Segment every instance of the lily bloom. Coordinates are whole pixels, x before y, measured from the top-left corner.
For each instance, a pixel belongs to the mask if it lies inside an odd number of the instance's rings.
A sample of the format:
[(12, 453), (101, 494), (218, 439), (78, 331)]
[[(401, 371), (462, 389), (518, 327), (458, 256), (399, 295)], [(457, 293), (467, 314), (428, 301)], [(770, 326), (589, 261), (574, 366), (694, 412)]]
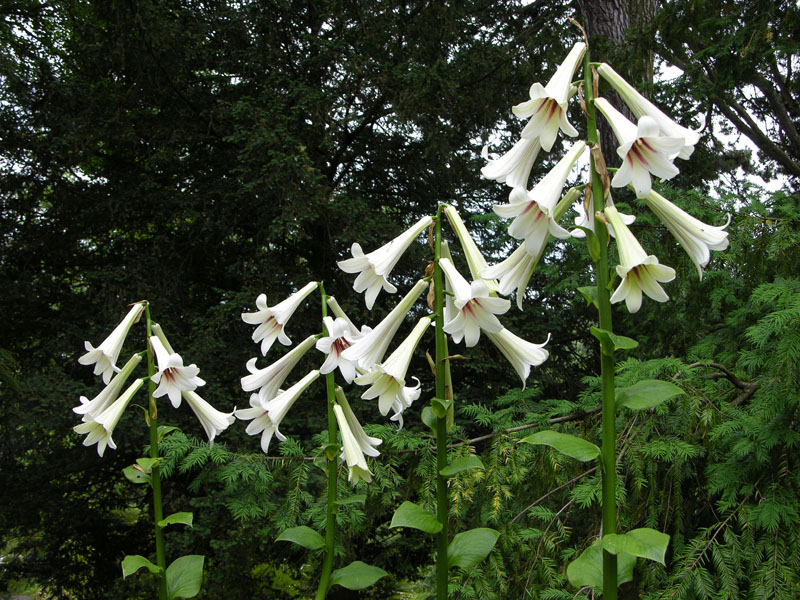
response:
[(123, 367), (119, 373), (115, 375), (111, 381), (95, 398), (90, 401), (84, 396), (79, 397), (81, 404), (73, 409), (73, 413), (96, 416), (101, 413), (116, 400), (126, 381), (137, 365), (141, 362), (142, 358), (140, 354), (134, 354)]
[(235, 421), (234, 413), (224, 413), (216, 409), (201, 397), (194, 391), (183, 391), (183, 397), (200, 422), (209, 440), (210, 446), (213, 446), (214, 438)]
[(258, 396), (261, 402), (266, 402), (278, 395), (280, 387), (298, 362), (314, 344), (316, 337), (311, 335), (289, 352), (279, 359), (263, 369), (256, 369), (257, 356), (247, 361), (246, 368), (251, 374), (240, 379), (243, 391), (251, 391), (258, 390)]
[(406, 387), (406, 374), (412, 355), (422, 336), (431, 323), (431, 318), (423, 317), (418, 322), (410, 334), (383, 363), (374, 365), (367, 374), (355, 378), (355, 384), (372, 386), (361, 395), (362, 399), (372, 399), (377, 397), (379, 410), (383, 416), (387, 415), (390, 409), (394, 409), (395, 413), (390, 419), (399, 421), (402, 427), (402, 412), (412, 404), (419, 396), (419, 381), (416, 387)]
[(466, 227), (455, 208), (450, 205), (445, 205), (443, 210), (448, 220), (462, 247), (472, 279), (478, 281), (482, 281), (491, 291), (497, 291), (497, 281), (485, 278), (481, 273), (488, 268), (487, 262)]
[(290, 345), (291, 341), (284, 331), (285, 325), (302, 302), (318, 286), (317, 282), (311, 281), (293, 295), (272, 307), (267, 306), (267, 299), (265, 294), (260, 294), (256, 300), (257, 312), (251, 313), (242, 313), (241, 317), (244, 322), (257, 326), (252, 335), (252, 339), (256, 343), (261, 342), (261, 353), (265, 356), (277, 338), (284, 345)]
[(705, 124), (704, 115), (700, 115), (702, 122), (700, 127), (696, 130), (681, 126), (661, 111), (618, 74), (608, 64), (604, 63), (597, 68), (600, 75), (609, 82), (614, 89), (618, 92), (637, 119), (647, 116), (655, 120), (663, 136), (683, 138), (683, 142), (678, 155), (679, 158), (688, 159), (691, 155), (700, 137), (700, 132)]
[(343, 390), (339, 385), (335, 390), (335, 396), (338, 404), (342, 409), (343, 413), (361, 451), (367, 456), (376, 457), (381, 453), (375, 448), (382, 443), (381, 439), (368, 436), (358, 421), (347, 400)]
[(97, 443), (98, 456), (102, 457), (107, 446), (116, 450), (116, 445), (112, 438), (113, 431), (129, 402), (144, 382), (141, 378), (137, 378), (125, 391), (124, 393), (102, 412), (96, 416), (87, 413), (84, 418), (84, 422), (72, 428), (77, 434), (88, 434), (83, 443), (84, 447)]
[(251, 420), (245, 431), (251, 436), (262, 432), (261, 447), (263, 452), (267, 454), (270, 441), (274, 435), (281, 441), (285, 441), (286, 437), (279, 432), (278, 427), (289, 410), (302, 393), (319, 375), (319, 370), (313, 370), (303, 378), (285, 391), (281, 392), (274, 398), (266, 402), (262, 402), (257, 394), (252, 394), (250, 398), (251, 408), (235, 410), (234, 415), (241, 420)]
[(150, 336), (149, 341), (156, 355), (159, 370), (150, 379), (158, 385), (152, 396), (156, 398), (167, 395), (174, 408), (179, 408), (181, 401), (181, 393), (194, 390), (199, 386), (205, 385), (205, 381), (199, 377), (199, 368), (194, 364), (184, 366), (182, 357), (176, 353), (169, 353), (158, 336)]
[(326, 359), (320, 369), (321, 374), (331, 373), (338, 367), (343, 376), (348, 383), (352, 382), (356, 374), (356, 367), (355, 363), (342, 357), (342, 352), (351, 346), (349, 335), (351, 331), (351, 325), (344, 318), (338, 317), (335, 320), (328, 316), (322, 319), (328, 335), (317, 340), (315, 348), (326, 355)]
[(367, 308), (371, 310), (381, 289), (393, 294), (398, 290), (386, 279), (402, 255), (421, 232), (431, 224), (433, 219), (429, 216), (422, 218), (409, 229), (383, 246), (365, 255), (359, 243), (354, 243), (351, 247), (352, 258), (337, 262), (339, 268), (348, 273), (359, 273), (354, 283), (354, 289), (357, 293), (366, 292), (365, 299)]
[(522, 187), (527, 188), (531, 170), (541, 148), (539, 137), (528, 138), (522, 137), (508, 152), (500, 157), (491, 159), (488, 154), (488, 148), (484, 147), (481, 156), (489, 162), (481, 169), (481, 173), (484, 178), (504, 183), (510, 187)]
[(637, 126), (632, 123), (603, 98), (596, 98), (594, 102), (596, 107), (607, 119), (620, 145), (616, 151), (623, 162), (611, 181), (612, 187), (624, 187), (631, 183), (638, 198), (646, 197), (651, 189), (651, 174), (663, 179), (670, 179), (680, 172), (671, 161), (678, 155), (683, 143), (683, 137), (669, 137), (661, 135), (659, 127), (654, 119), (646, 115), (639, 118)]
[(452, 317), (446, 320), (443, 326), (445, 332), (451, 335), (456, 343), (460, 343), (463, 338), (466, 346), (471, 348), (479, 342), (481, 329), (495, 333), (499, 332), (503, 327), (495, 315), (507, 312), (510, 307), (510, 301), (502, 298), (490, 297), (488, 288), (480, 281), (474, 281), (470, 284), (456, 269), (450, 260), (446, 258), (441, 258), (439, 263), (454, 294), (454, 313)]
[(550, 337), (542, 344), (532, 343), (520, 338), (505, 328), (496, 334), (487, 332), (487, 336), (507, 359), (521, 378), (524, 390), (530, 371), (530, 367), (540, 365), (548, 358), (549, 354), (544, 348)]
[(620, 264), (616, 266), (616, 270), (622, 281), (610, 298), (611, 304), (625, 300), (629, 312), (634, 313), (638, 311), (641, 306), (643, 292), (651, 298), (659, 302), (664, 302), (670, 299), (658, 283), (672, 281), (675, 277), (675, 270), (668, 266), (659, 264), (657, 256), (647, 255), (643, 248), (622, 220), (614, 206), (607, 206), (604, 211), (607, 218), (615, 230)]
[(333, 296), (327, 296), (326, 303), (333, 313), (335, 317), (343, 319), (348, 326), (348, 332), (347, 334), (351, 341), (355, 340), (369, 332), (372, 329), (364, 325), (360, 331), (358, 327), (357, 328), (345, 313)]
[(83, 365), (94, 365), (94, 375), (102, 375), (104, 383), (108, 384), (112, 376), (117, 369), (115, 365), (126, 337), (131, 327), (137, 320), (144, 309), (143, 303), (137, 303), (132, 307), (124, 318), (102, 343), (95, 349), (89, 341), (85, 341), (85, 347), (87, 353), (78, 358), (78, 362)]
[(343, 350), (342, 354), (343, 358), (357, 363), (362, 369), (368, 369), (381, 361), (392, 339), (414, 303), (429, 285), (423, 280), (419, 280), (404, 298), (398, 304), (376, 327), (354, 342), (350, 347)]
[(494, 211), (501, 217), (514, 219), (508, 230), (513, 237), (525, 240), (528, 252), (535, 255), (551, 235), (561, 239), (568, 239), (571, 233), (559, 225), (554, 215), (554, 210), (559, 200), (567, 178), (574, 164), (586, 148), (586, 142), (578, 141), (569, 151), (532, 190), (527, 191), (523, 188), (516, 188), (510, 193), (509, 204), (494, 206)]
[(522, 311), (522, 304), (526, 288), (535, 268), (542, 256), (545, 245), (541, 244), (541, 252), (535, 256), (530, 254), (527, 249), (527, 245), (525, 241), (508, 257), (503, 261), (485, 270), (484, 275), (499, 280), (498, 293), (509, 296), (511, 292), (516, 291), (516, 302), (518, 309)]
[(341, 406), (336, 404), (333, 409), (339, 428), (342, 438), (344, 458), (348, 466), (348, 481), (355, 485), (361, 480), (367, 482), (371, 481), (372, 474), (369, 470), (364, 456)]
[(571, 93), (573, 75), (583, 56), (586, 45), (582, 41), (575, 44), (568, 55), (545, 86), (537, 82), (532, 85), (529, 92), (530, 100), (514, 106), (512, 110), (516, 116), (522, 118), (531, 117), (522, 132), (522, 137), (530, 139), (538, 138), (543, 149), (549, 153), (558, 133), (559, 128), (570, 137), (576, 137), (578, 133), (567, 120), (567, 103)]
[(678, 207), (656, 192), (651, 191), (644, 201), (676, 238), (683, 247), (696, 266), (701, 280), (703, 276), (703, 269), (708, 263), (710, 259), (710, 250), (725, 250), (728, 246), (728, 233), (724, 230), (730, 222), (730, 215), (724, 226), (710, 226), (695, 218)]

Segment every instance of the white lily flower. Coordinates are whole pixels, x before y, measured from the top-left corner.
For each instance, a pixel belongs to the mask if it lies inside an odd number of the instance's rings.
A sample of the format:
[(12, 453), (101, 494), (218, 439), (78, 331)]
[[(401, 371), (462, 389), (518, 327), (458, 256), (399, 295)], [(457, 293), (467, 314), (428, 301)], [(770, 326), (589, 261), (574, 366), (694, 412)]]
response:
[(646, 197), (652, 188), (651, 173), (662, 179), (670, 179), (680, 172), (672, 161), (678, 155), (683, 143), (683, 137), (669, 137), (661, 135), (658, 125), (654, 119), (646, 115), (639, 118), (637, 126), (632, 123), (603, 98), (596, 98), (594, 102), (596, 107), (607, 119), (620, 145), (616, 151), (622, 160), (622, 164), (611, 181), (612, 187), (624, 187), (631, 183), (638, 198)]
[[(588, 199), (591, 209), (587, 212), (584, 202), (579, 202), (574, 206), (579, 215), (574, 219), (576, 227), (582, 227), (595, 232), (595, 211), (591, 208), (592, 204), (591, 192), (590, 190)], [(621, 219), (627, 225), (633, 224), (637, 216), (619, 213)], [(582, 239), (585, 238), (586, 232), (577, 228), (571, 232), (573, 237)], [(613, 227), (608, 227), (607, 229), (612, 238), (616, 236)], [(607, 202), (613, 204), (609, 194)]]
[(104, 383), (108, 384), (116, 369), (116, 362), (120, 353), (126, 337), (131, 327), (139, 317), (144, 309), (143, 303), (137, 303), (132, 307), (124, 318), (102, 343), (95, 349), (89, 341), (85, 341), (85, 347), (87, 353), (78, 358), (78, 362), (83, 365), (94, 365), (94, 375), (102, 375)]
[(561, 191), (574, 164), (586, 148), (586, 142), (578, 141), (569, 151), (532, 190), (527, 191), (523, 188), (514, 188), (509, 197), (509, 204), (494, 206), (494, 211), (501, 217), (514, 219), (508, 230), (510, 235), (518, 239), (525, 239), (527, 251), (535, 256), (551, 234), (561, 240), (569, 238), (571, 233), (559, 225), (554, 215), (554, 210), (561, 196)]
[(355, 485), (361, 480), (370, 483), (372, 475), (367, 465), (366, 460), (345, 416), (342, 407), (334, 404), (333, 409), (338, 424), (342, 439), (343, 447), (343, 452), (348, 468), (348, 481)]
[[(365, 432), (363, 428), (358, 421), (347, 400), (343, 390), (340, 386), (336, 386), (335, 395), (338, 404), (342, 409), (344, 415), (361, 451), (367, 456), (376, 457), (381, 453), (375, 448), (382, 443), (381, 439), (369, 436)], [(342, 455), (343, 459), (347, 457)]]
[(278, 427), (289, 410), (302, 393), (319, 375), (319, 370), (313, 370), (302, 379), (286, 390), (280, 393), (274, 398), (266, 402), (261, 402), (257, 393), (250, 396), (251, 408), (235, 410), (234, 415), (241, 420), (252, 420), (245, 430), (250, 435), (255, 435), (262, 432), (261, 447), (263, 452), (267, 454), (270, 441), (274, 435), (281, 441), (285, 441), (286, 437), (279, 432)]
[(342, 352), (342, 358), (355, 362), (363, 369), (368, 369), (381, 361), (393, 337), (408, 313), (413, 304), (429, 285), (423, 280), (419, 280), (409, 292), (387, 316), (373, 329)]
[(604, 211), (607, 218), (615, 230), (620, 264), (616, 266), (616, 270), (622, 281), (610, 298), (611, 303), (621, 302), (624, 298), (629, 312), (634, 313), (638, 311), (641, 306), (643, 292), (651, 298), (659, 302), (664, 302), (670, 299), (658, 283), (672, 281), (675, 277), (675, 270), (668, 266), (659, 264), (658, 259), (655, 255), (647, 255), (643, 248), (621, 219), (615, 207), (609, 205)]
[(522, 304), (526, 287), (535, 268), (542, 256), (545, 244), (541, 244), (541, 252), (534, 256), (527, 249), (527, 244), (524, 240), (519, 247), (508, 257), (503, 261), (485, 270), (484, 275), (488, 277), (493, 277), (499, 280), (499, 287), (498, 292), (503, 295), (509, 295), (516, 290), (516, 302), (518, 309), (522, 311)]
[(245, 392), (257, 390), (259, 399), (263, 403), (271, 400), (278, 395), (281, 386), (297, 363), (315, 343), (316, 337), (311, 335), (285, 355), (265, 368), (261, 369), (256, 368), (257, 357), (251, 358), (245, 365), (250, 374), (240, 379), (242, 388)]
[(549, 342), (549, 334), (547, 340), (541, 344), (532, 343), (520, 338), (505, 328), (496, 334), (487, 332), (487, 336), (507, 359), (521, 378), (524, 390), (530, 371), (530, 367), (542, 364), (549, 357), (549, 352), (543, 348)]
[(539, 137), (528, 138), (522, 137), (506, 154), (494, 159), (489, 158), (488, 150), (485, 146), (481, 156), (489, 162), (481, 169), (481, 173), (484, 178), (500, 182), (512, 187), (522, 187), (527, 188), (531, 170), (541, 148)]
[(441, 258), (439, 263), (454, 294), (454, 313), (451, 318), (445, 320), (443, 327), (444, 331), (452, 336), (453, 340), (459, 344), (463, 338), (467, 347), (472, 347), (476, 345), (480, 338), (481, 329), (494, 333), (499, 332), (503, 327), (495, 315), (507, 312), (510, 307), (510, 300), (489, 296), (489, 289), (480, 281), (474, 281), (470, 284), (456, 269), (450, 260), (446, 258)]
[(199, 386), (203, 386), (206, 382), (199, 377), (199, 368), (194, 364), (184, 366), (182, 357), (176, 353), (169, 353), (158, 336), (150, 336), (149, 341), (156, 355), (159, 370), (150, 379), (158, 385), (152, 396), (157, 398), (167, 395), (174, 408), (179, 408), (181, 401), (181, 393), (195, 390)]
[(373, 365), (367, 374), (355, 378), (354, 382), (360, 385), (371, 385), (362, 395), (362, 399), (372, 399), (377, 397), (379, 410), (382, 415), (387, 415), (390, 409), (394, 409), (395, 413), (390, 419), (399, 421), (402, 427), (402, 412), (412, 404), (419, 396), (419, 381), (415, 387), (406, 387), (406, 374), (412, 355), (422, 336), (431, 323), (431, 318), (423, 317), (418, 322), (410, 334), (383, 363)]
[(530, 139), (538, 138), (543, 149), (549, 152), (560, 129), (572, 138), (579, 134), (567, 120), (567, 102), (571, 94), (572, 78), (585, 52), (586, 43), (580, 42), (575, 44), (570, 52), (545, 87), (537, 82), (532, 85), (529, 93), (531, 99), (513, 107), (512, 110), (517, 117), (531, 117), (529, 121), (523, 130), (522, 137)]
[(311, 281), (293, 295), (272, 307), (268, 307), (266, 295), (261, 293), (256, 300), (257, 312), (241, 314), (242, 320), (249, 324), (258, 326), (252, 334), (252, 338), (255, 343), (261, 342), (261, 353), (265, 356), (277, 338), (284, 345), (290, 345), (291, 341), (284, 331), (285, 325), (302, 302), (318, 286), (317, 282)]
[(209, 440), (210, 446), (213, 446), (215, 437), (235, 421), (234, 413), (235, 409), (230, 413), (225, 413), (216, 409), (192, 390), (183, 392), (183, 397), (200, 422)]
[(342, 357), (342, 352), (352, 345), (348, 337), (351, 330), (350, 324), (344, 318), (338, 317), (334, 320), (327, 315), (323, 320), (328, 336), (320, 338), (316, 343), (316, 349), (325, 354), (326, 358), (320, 369), (321, 374), (331, 373), (338, 367), (342, 375), (348, 383), (352, 382), (356, 374), (356, 364), (352, 361)]
[[(95, 417), (101, 413), (116, 400), (125, 383), (137, 365), (141, 362), (142, 358), (139, 354), (135, 354), (129, 360), (104, 389), (91, 401), (85, 396), (80, 397), (80, 405), (72, 409), (77, 414), (89, 415)], [(83, 420), (86, 421), (86, 415)]]
[(352, 258), (337, 262), (339, 268), (348, 273), (359, 273), (353, 286), (356, 293), (366, 292), (365, 299), (367, 308), (371, 310), (381, 289), (393, 294), (398, 290), (386, 279), (402, 255), (421, 232), (431, 224), (433, 219), (429, 216), (422, 218), (409, 229), (383, 246), (369, 254), (365, 254), (358, 243), (354, 243), (351, 248)]
[(363, 325), (360, 331), (345, 313), (333, 296), (327, 296), (326, 303), (333, 313), (336, 318), (340, 318), (344, 320), (348, 326), (348, 331), (347, 335), (351, 342), (361, 337), (370, 331), (372, 329)]
[(497, 291), (497, 281), (485, 278), (482, 273), (488, 266), (487, 262), (466, 227), (455, 208), (450, 205), (445, 205), (444, 212), (448, 220), (462, 247), (472, 279), (482, 281), (491, 291)]
[(676, 238), (683, 247), (696, 266), (701, 280), (703, 276), (703, 269), (708, 263), (710, 259), (710, 250), (725, 250), (728, 246), (728, 234), (724, 229), (730, 224), (730, 214), (724, 226), (711, 226), (693, 217), (656, 192), (651, 191), (644, 201)]
[(97, 443), (98, 456), (102, 457), (107, 446), (116, 450), (116, 445), (112, 438), (113, 431), (128, 404), (143, 383), (143, 379), (138, 378), (127, 388), (123, 394), (97, 416), (88, 414), (84, 417), (86, 421), (72, 428), (77, 434), (88, 434), (83, 443), (84, 447)]
[(620, 95), (637, 119), (646, 116), (654, 119), (663, 135), (669, 137), (679, 137), (684, 140), (678, 155), (679, 158), (688, 159), (691, 155), (700, 137), (700, 132), (705, 125), (705, 116), (701, 114), (701, 126), (696, 130), (681, 126), (661, 111), (618, 74), (607, 64), (603, 63), (597, 69), (600, 75), (605, 78)]

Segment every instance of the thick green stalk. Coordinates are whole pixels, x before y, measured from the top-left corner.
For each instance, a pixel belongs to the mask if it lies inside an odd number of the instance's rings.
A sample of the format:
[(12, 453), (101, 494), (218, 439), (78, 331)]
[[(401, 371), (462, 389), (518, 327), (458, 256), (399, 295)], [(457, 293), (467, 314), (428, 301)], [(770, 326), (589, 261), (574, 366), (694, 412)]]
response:
[[(326, 452), (327, 498), (327, 511), (325, 537), (325, 556), (323, 561), (322, 572), (315, 600), (322, 600), (326, 597), (330, 582), (334, 556), (335, 532), (337, 505), (337, 485), (338, 481), (337, 462), (337, 453), (331, 453), (328, 448)], [(328, 437), (328, 444), (336, 444), (337, 427), (335, 415), (333, 408), (335, 401), (335, 385), (333, 372), (326, 374)], [(322, 283), (319, 283), (322, 300), (322, 317), (327, 317), (327, 298)], [(326, 336), (330, 333), (323, 327), (323, 332)]]
[[(436, 600), (447, 600), (448, 574), (448, 532), (449, 498), (446, 478), (440, 472), (447, 467), (447, 414), (441, 417), (437, 416), (436, 429), (437, 463), (437, 517), (443, 527), (438, 535), (436, 568), (437, 579), (436, 590)], [(447, 358), (446, 339), (443, 328), (444, 314), (444, 288), (443, 275), (439, 263), (441, 256), (441, 205), (435, 221), (434, 272), (434, 309), (436, 316), (435, 320), (436, 386), (436, 398), (446, 402), (446, 380), (445, 375)]]
[[(155, 526), (156, 564), (163, 569), (159, 581), (159, 600), (167, 600), (165, 546), (163, 530), (158, 524), (163, 518), (162, 493), (160, 475), (160, 467), (156, 464), (151, 469), (151, 485), (153, 492), (153, 509)], [(159, 458), (158, 447), (158, 420), (157, 405), (153, 395), (156, 387), (152, 380), (155, 370), (153, 351), (149, 341), (152, 334), (152, 323), (148, 304), (145, 305), (148, 352), (148, 387), (149, 409), (150, 449), (150, 457), (154, 459)]]
[[(616, 533), (616, 450), (614, 374), (615, 370), (614, 349), (610, 341), (606, 340), (601, 343), (602, 427), (601, 461), (602, 465), (602, 522), (604, 535)], [(608, 235), (606, 224), (602, 219), (595, 217), (595, 234), (599, 242), (600, 254), (594, 265), (597, 293), (597, 303), (600, 329), (612, 332), (612, 316), (609, 286)], [(587, 116), (587, 140), (592, 148), (600, 148), (594, 106), (594, 90), (588, 47), (584, 60), (584, 82)], [(603, 550), (603, 596), (605, 600), (617, 600), (617, 556)], [(597, 168), (594, 152), (591, 158), (591, 178), (593, 207), (586, 209), (601, 213), (605, 206), (603, 183)]]

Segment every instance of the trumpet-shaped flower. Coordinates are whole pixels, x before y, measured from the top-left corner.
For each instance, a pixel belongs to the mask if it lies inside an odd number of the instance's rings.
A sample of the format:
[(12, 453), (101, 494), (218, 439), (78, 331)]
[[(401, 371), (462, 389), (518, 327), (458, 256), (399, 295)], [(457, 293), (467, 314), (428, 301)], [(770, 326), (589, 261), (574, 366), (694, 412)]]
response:
[(542, 344), (537, 344), (526, 341), (504, 328), (499, 333), (491, 333), (487, 332), (487, 336), (507, 359), (521, 378), (524, 390), (530, 371), (530, 367), (542, 364), (548, 357), (549, 353), (544, 348), (550, 337)]
[(380, 413), (385, 416), (391, 408), (396, 412), (390, 419), (399, 421), (402, 428), (402, 412), (412, 404), (419, 396), (419, 383), (414, 387), (406, 387), (406, 374), (412, 355), (424, 332), (431, 323), (431, 318), (423, 317), (418, 322), (410, 334), (383, 363), (374, 365), (367, 374), (355, 378), (355, 384), (371, 386), (360, 396), (364, 399), (378, 398), (378, 404)]
[(466, 227), (455, 208), (449, 205), (445, 205), (444, 212), (448, 220), (462, 247), (472, 279), (478, 281), (482, 281), (491, 291), (497, 291), (498, 283), (493, 279), (487, 278), (481, 273), (489, 267), (486, 261)]
[(316, 336), (312, 335), (278, 360), (263, 369), (256, 369), (257, 356), (247, 361), (246, 368), (251, 374), (240, 379), (243, 391), (251, 391), (258, 390), (258, 397), (262, 403), (269, 401), (278, 395), (279, 389), (297, 363), (315, 343)]
[(373, 329), (354, 342), (350, 347), (343, 350), (342, 358), (355, 362), (363, 369), (368, 369), (381, 361), (397, 330), (412, 306), (428, 285), (424, 280), (420, 280), (387, 316)]
[(252, 394), (250, 398), (251, 408), (235, 410), (234, 415), (241, 420), (251, 420), (245, 431), (251, 436), (262, 432), (261, 447), (263, 452), (267, 454), (270, 441), (274, 435), (281, 441), (285, 441), (286, 437), (279, 432), (278, 427), (289, 410), (302, 393), (319, 375), (319, 370), (313, 370), (302, 379), (286, 390), (280, 393), (274, 398), (266, 402), (262, 402), (257, 394)]
[[(375, 448), (382, 443), (381, 439), (368, 436), (358, 421), (347, 400), (343, 390), (339, 385), (335, 390), (335, 396), (338, 404), (342, 409), (343, 413), (361, 451), (367, 456), (376, 457), (381, 453)], [(343, 459), (347, 457), (342, 455)]]
[(599, 74), (609, 82), (614, 89), (618, 92), (637, 119), (647, 116), (655, 120), (661, 133), (665, 136), (682, 138), (683, 142), (678, 155), (679, 158), (688, 159), (691, 155), (700, 137), (700, 132), (705, 124), (704, 115), (700, 115), (702, 120), (701, 127), (695, 130), (681, 126), (665, 114), (642, 95), (607, 64), (603, 63), (598, 68)]
[(107, 447), (117, 449), (112, 437), (113, 431), (131, 399), (142, 385), (143, 381), (140, 377), (130, 385), (120, 397), (96, 416), (89, 414), (85, 415), (84, 422), (74, 427), (74, 431), (79, 434), (87, 434), (83, 442), (84, 447), (97, 443), (98, 456), (102, 457)]
[(102, 375), (104, 383), (108, 384), (116, 369), (116, 362), (126, 337), (132, 325), (136, 322), (144, 308), (143, 303), (137, 303), (132, 307), (124, 318), (102, 343), (95, 349), (89, 341), (84, 342), (87, 352), (78, 359), (79, 363), (83, 365), (94, 365), (94, 375)]
[(481, 173), (484, 178), (504, 183), (512, 188), (517, 187), (527, 188), (531, 170), (541, 148), (540, 140), (536, 137), (530, 138), (522, 137), (507, 153), (497, 158), (491, 159), (488, 154), (488, 148), (484, 147), (482, 157), (488, 160), (487, 164), (481, 169)]
[[(574, 219), (575, 225), (579, 228), (572, 231), (572, 236), (576, 238), (584, 238), (586, 234), (580, 227), (582, 227), (591, 231), (595, 231), (595, 213), (592, 207), (592, 199), (591, 190), (590, 188), (587, 198), (589, 209), (587, 212), (584, 202), (577, 203), (575, 207), (579, 215)], [(632, 224), (636, 219), (635, 215), (631, 215), (619, 213), (621, 219), (627, 225)], [(608, 232), (612, 238), (616, 236), (613, 227), (608, 227)], [(610, 195), (606, 202), (613, 204)]]
[(284, 345), (290, 345), (291, 341), (284, 332), (285, 325), (302, 302), (317, 286), (317, 282), (311, 281), (293, 295), (272, 307), (268, 307), (266, 295), (261, 293), (256, 300), (257, 312), (241, 314), (242, 320), (250, 325), (258, 325), (251, 336), (255, 344), (261, 342), (261, 353), (265, 356), (277, 338)]
[(234, 412), (229, 413), (225, 413), (216, 409), (201, 397), (194, 391), (183, 391), (183, 397), (186, 401), (200, 422), (209, 440), (210, 446), (213, 446), (214, 438), (235, 421)]
[(586, 147), (585, 141), (578, 141), (570, 150), (532, 190), (527, 191), (523, 188), (514, 188), (509, 197), (509, 204), (494, 206), (494, 211), (501, 217), (514, 219), (509, 228), (509, 233), (516, 238), (525, 240), (527, 251), (535, 256), (551, 234), (560, 239), (570, 238), (571, 233), (559, 225), (554, 215), (554, 210), (561, 196), (561, 192), (571, 169)]
[(616, 266), (616, 270), (622, 281), (609, 300), (613, 303), (625, 300), (629, 312), (633, 313), (638, 311), (641, 306), (643, 292), (651, 298), (659, 302), (664, 302), (670, 299), (658, 283), (672, 281), (675, 277), (675, 270), (668, 266), (659, 264), (657, 257), (653, 255), (648, 256), (638, 241), (623, 222), (615, 207), (609, 205), (604, 211), (607, 218), (614, 228), (616, 235), (620, 264)]
[(347, 335), (350, 340), (353, 341), (361, 337), (370, 331), (372, 329), (363, 325), (360, 331), (348, 317), (333, 296), (327, 296), (326, 303), (333, 313), (335, 317), (343, 319), (348, 326), (348, 330)]
[(474, 281), (470, 284), (461, 275), (449, 259), (441, 258), (439, 263), (454, 294), (454, 314), (450, 319), (446, 319), (443, 327), (445, 332), (451, 335), (454, 341), (459, 344), (463, 338), (467, 347), (475, 346), (479, 340), (481, 329), (494, 333), (499, 332), (503, 327), (495, 315), (507, 312), (510, 307), (510, 301), (500, 298), (490, 297), (488, 288), (480, 281)]
[(95, 417), (101, 413), (116, 400), (124, 385), (130, 375), (142, 359), (141, 355), (136, 354), (131, 357), (118, 374), (116, 374), (110, 382), (94, 399), (90, 400), (84, 396), (79, 397), (81, 404), (72, 410), (76, 413)]
[(357, 293), (366, 292), (365, 299), (367, 308), (371, 309), (381, 289), (393, 294), (398, 290), (386, 279), (402, 255), (420, 233), (432, 223), (432, 218), (428, 216), (422, 218), (409, 229), (383, 246), (369, 254), (365, 254), (358, 243), (354, 243), (351, 248), (352, 258), (337, 262), (339, 268), (348, 273), (359, 273), (354, 283), (354, 288)]
[(150, 343), (155, 352), (159, 370), (150, 379), (158, 385), (152, 396), (156, 398), (167, 395), (174, 408), (179, 408), (181, 401), (181, 393), (194, 390), (199, 386), (205, 385), (205, 381), (199, 377), (199, 369), (195, 364), (184, 366), (182, 357), (176, 353), (171, 353), (167, 350), (158, 336), (150, 336)]
[(522, 311), (522, 304), (526, 288), (535, 268), (542, 256), (545, 244), (540, 245), (541, 251), (536, 255), (532, 255), (527, 249), (527, 244), (524, 240), (521, 245), (508, 257), (500, 263), (484, 270), (484, 276), (495, 278), (499, 280), (498, 293), (509, 296), (514, 290), (516, 294), (516, 302), (518, 309)]
[(620, 145), (616, 151), (623, 162), (611, 181), (612, 187), (624, 187), (631, 183), (638, 198), (646, 197), (651, 189), (651, 174), (664, 179), (670, 179), (680, 172), (671, 161), (678, 155), (683, 143), (683, 137), (669, 137), (661, 135), (658, 125), (654, 119), (646, 115), (639, 118), (638, 125), (632, 123), (603, 98), (595, 98), (595, 105), (603, 114), (609, 122)]
[(581, 42), (575, 44), (570, 52), (544, 88), (538, 81), (530, 87), (530, 100), (517, 105), (512, 108), (515, 115), (521, 118), (531, 117), (523, 130), (522, 137), (530, 139), (538, 138), (543, 149), (549, 152), (558, 133), (559, 128), (567, 135), (574, 137), (579, 134), (567, 120), (567, 102), (571, 94), (571, 84), (573, 75), (585, 52), (585, 43)]
[(338, 424), (342, 439), (344, 457), (348, 467), (348, 480), (355, 486), (361, 479), (370, 483), (372, 475), (367, 465), (366, 460), (362, 451), (341, 406), (337, 404), (332, 407)]
[(319, 368), (322, 374), (331, 373), (338, 367), (343, 376), (348, 383), (352, 382), (356, 374), (356, 366), (354, 362), (342, 357), (342, 352), (351, 346), (349, 335), (351, 331), (351, 325), (344, 318), (338, 317), (335, 320), (328, 316), (322, 319), (328, 335), (317, 340), (316, 345), (317, 350), (327, 355), (323, 365)]
[(656, 192), (651, 191), (644, 201), (676, 238), (683, 247), (696, 266), (700, 278), (703, 278), (703, 269), (708, 263), (710, 259), (710, 250), (725, 250), (728, 246), (728, 233), (724, 230), (730, 222), (730, 215), (725, 225), (719, 226), (710, 226), (693, 217)]

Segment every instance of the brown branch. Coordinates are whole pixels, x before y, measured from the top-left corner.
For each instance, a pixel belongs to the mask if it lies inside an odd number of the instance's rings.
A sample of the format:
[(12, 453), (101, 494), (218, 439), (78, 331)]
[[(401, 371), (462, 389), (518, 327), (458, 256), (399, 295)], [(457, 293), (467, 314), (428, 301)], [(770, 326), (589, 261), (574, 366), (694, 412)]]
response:
[(720, 373), (713, 373), (708, 376), (711, 379), (726, 378), (736, 388), (741, 391), (737, 396), (730, 404), (732, 406), (739, 406), (750, 400), (750, 399), (759, 388), (760, 382), (747, 382), (742, 380), (737, 377), (725, 366), (714, 362), (698, 362), (690, 364), (688, 368), (707, 367), (717, 369)]

